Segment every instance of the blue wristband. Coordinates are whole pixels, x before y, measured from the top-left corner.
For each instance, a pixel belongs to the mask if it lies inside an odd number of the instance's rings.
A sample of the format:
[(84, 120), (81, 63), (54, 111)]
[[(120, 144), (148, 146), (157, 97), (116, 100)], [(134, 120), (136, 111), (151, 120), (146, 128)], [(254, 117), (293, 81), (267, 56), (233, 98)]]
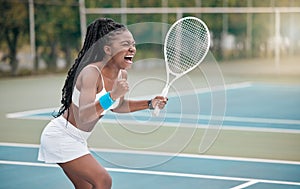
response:
[(108, 92), (99, 98), (99, 102), (101, 106), (104, 110), (107, 110), (115, 101), (110, 97), (110, 93)]

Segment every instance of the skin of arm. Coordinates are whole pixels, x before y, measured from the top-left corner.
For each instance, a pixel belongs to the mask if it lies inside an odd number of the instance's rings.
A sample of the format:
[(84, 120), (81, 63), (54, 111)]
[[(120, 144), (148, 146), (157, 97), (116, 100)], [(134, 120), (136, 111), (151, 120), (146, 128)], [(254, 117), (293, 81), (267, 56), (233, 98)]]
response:
[(90, 69), (84, 69), (80, 75), (79, 82), (77, 87), (80, 88), (79, 106), (78, 115), (80, 121), (84, 123), (92, 122), (93, 121), (98, 120), (101, 114), (104, 110), (101, 106), (100, 107), (99, 101), (95, 101), (97, 91), (98, 87), (103, 87), (101, 82), (99, 82), (100, 79), (98, 71), (92, 68), (88, 68)]
[[(101, 113), (105, 110), (100, 105), (99, 101), (95, 101), (96, 93), (97, 95), (98, 90), (103, 88), (101, 80), (101, 75), (100, 77), (98, 71), (92, 68), (82, 70), (81, 76), (79, 78), (79, 82), (77, 87), (80, 88), (79, 108), (78, 112), (78, 116), (81, 123), (87, 123), (96, 121), (101, 117)], [(116, 108), (110, 111), (118, 113), (126, 113), (133, 112), (141, 110), (144, 110), (149, 108), (148, 100), (128, 100), (124, 98), (125, 93), (128, 92), (127, 74), (127, 70), (122, 70), (122, 78), (116, 78), (112, 87), (112, 91), (110, 91), (111, 98), (120, 98), (119, 104)], [(159, 102), (159, 109), (163, 109), (167, 101), (165, 97), (158, 96), (151, 100), (154, 107)]]
[[(125, 96), (122, 96), (120, 100), (120, 103), (118, 107), (110, 111), (112, 111), (118, 113), (126, 113), (133, 112), (141, 110), (144, 110), (149, 108), (148, 100), (128, 100), (123, 97)], [(167, 101), (167, 99), (163, 97), (159, 96), (152, 99), (151, 100), (154, 107), (157, 103), (160, 103), (159, 108), (163, 109)], [(127, 72), (126, 70), (122, 70), (122, 78), (126, 80), (127, 82)]]

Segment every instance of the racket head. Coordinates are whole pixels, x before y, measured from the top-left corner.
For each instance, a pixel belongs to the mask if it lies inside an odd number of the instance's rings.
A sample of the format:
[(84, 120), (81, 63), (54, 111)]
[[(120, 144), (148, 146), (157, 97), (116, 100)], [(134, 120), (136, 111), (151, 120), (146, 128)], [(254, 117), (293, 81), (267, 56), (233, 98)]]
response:
[(164, 56), (166, 64), (167, 71), (176, 76), (179, 77), (190, 71), (199, 65), (203, 60), (207, 54), (209, 50), (210, 44), (210, 35), (209, 30), (205, 23), (201, 19), (194, 17), (185, 17), (178, 20), (171, 26), (166, 35), (164, 45)]

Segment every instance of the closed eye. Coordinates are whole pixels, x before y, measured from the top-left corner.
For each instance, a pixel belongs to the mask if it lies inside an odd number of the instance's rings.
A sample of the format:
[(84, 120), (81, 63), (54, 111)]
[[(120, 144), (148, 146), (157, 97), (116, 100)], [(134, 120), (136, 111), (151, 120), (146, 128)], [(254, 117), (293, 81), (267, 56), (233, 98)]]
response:
[(120, 44), (125, 47), (129, 46), (133, 45), (131, 46), (135, 47), (135, 42), (124, 41)]

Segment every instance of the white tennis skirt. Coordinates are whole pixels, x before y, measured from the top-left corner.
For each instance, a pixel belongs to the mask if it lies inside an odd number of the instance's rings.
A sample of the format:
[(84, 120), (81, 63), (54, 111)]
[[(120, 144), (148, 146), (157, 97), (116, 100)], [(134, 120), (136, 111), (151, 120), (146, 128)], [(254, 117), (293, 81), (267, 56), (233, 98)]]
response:
[(47, 163), (64, 163), (75, 159), (90, 153), (87, 146), (87, 140), (92, 132), (87, 132), (80, 130), (67, 121), (63, 116), (59, 116), (59, 117), (52, 120), (44, 129), (41, 136), (41, 143), (38, 156), (38, 161), (44, 161)]

